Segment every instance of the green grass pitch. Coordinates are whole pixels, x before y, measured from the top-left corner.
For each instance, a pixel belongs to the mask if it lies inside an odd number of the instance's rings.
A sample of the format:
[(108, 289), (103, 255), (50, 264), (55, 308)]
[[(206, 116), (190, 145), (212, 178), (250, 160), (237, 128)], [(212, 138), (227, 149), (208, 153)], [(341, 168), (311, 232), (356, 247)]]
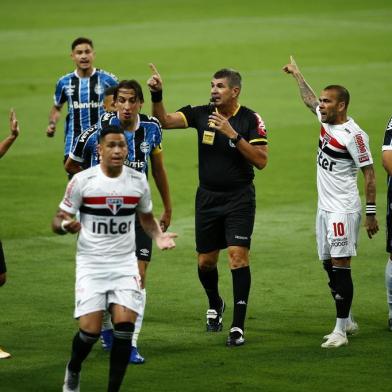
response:
[[(251, 254), (252, 284), (246, 334), (246, 345), (237, 349), (227, 349), (224, 344), (232, 310), (231, 278), (227, 265), (226, 253), (222, 252), (219, 268), (221, 290), (228, 304), (223, 334), (207, 335), (204, 331), (206, 300), (197, 278), (194, 245), (194, 194), (197, 183), (197, 157), (196, 134), (193, 130), (164, 131), (164, 152), (171, 188), (174, 210), (171, 230), (180, 233), (175, 251), (161, 253), (155, 250), (147, 281), (148, 301), (144, 326), (139, 342), (140, 350), (148, 362), (143, 366), (129, 366), (122, 390), (206, 392), (301, 391), (390, 391), (390, 358), (392, 334), (386, 328), (387, 311), (384, 286), (385, 246), (385, 174), (381, 165), (380, 153), (385, 125), (391, 114), (392, 58), (390, 47), (392, 36), (392, 3), (386, 0), (326, 1), (191, 0), (95, 1), (3, 0), (0, 5), (0, 139), (8, 133), (7, 111), (14, 106), (20, 121), (21, 136), (0, 163), (0, 232), (7, 258), (9, 281), (0, 291), (0, 345), (12, 353), (13, 359), (0, 361), (0, 392), (60, 391), (76, 323), (72, 320), (75, 237), (51, 234), (50, 222), (62, 197), (66, 182), (62, 164), (62, 125), (54, 139), (46, 138), (45, 131), (55, 83), (58, 77), (73, 69), (69, 54), (71, 41), (81, 34), (94, 39), (97, 54), (96, 65), (123, 78), (135, 78), (144, 84), (149, 76), (148, 62), (155, 62), (164, 79), (166, 106), (171, 112), (185, 104), (207, 103), (211, 74), (220, 67), (234, 67), (241, 71), (244, 80), (241, 102), (262, 114), (269, 131), (270, 159), (267, 169), (255, 174), (258, 207)], [(333, 351), (320, 349), (321, 337), (334, 326), (334, 307), (327, 288), (325, 275), (317, 260), (314, 233), (314, 219), (316, 206), (315, 163), (318, 129), (316, 118), (301, 103), (294, 79), (280, 71), (293, 54), (307, 79), (317, 93), (328, 83), (345, 84), (352, 96), (349, 113), (370, 135), (378, 184), (378, 216), (381, 231), (371, 242), (362, 229), (358, 255), (353, 262), (355, 293), (353, 309), (360, 326), (360, 333), (349, 340), (349, 346)], [(81, 391), (102, 391), (106, 388), (108, 357), (97, 345), (83, 367)], [(156, 190), (152, 185), (157, 215), (161, 208)], [(147, 89), (144, 112), (150, 111)]]

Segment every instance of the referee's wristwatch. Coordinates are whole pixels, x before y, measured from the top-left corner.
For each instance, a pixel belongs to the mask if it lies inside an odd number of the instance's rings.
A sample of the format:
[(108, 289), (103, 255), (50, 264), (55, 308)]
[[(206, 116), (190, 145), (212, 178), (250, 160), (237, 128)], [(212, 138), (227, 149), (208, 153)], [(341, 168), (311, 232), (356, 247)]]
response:
[(235, 146), (242, 138), (242, 137), (238, 132), (237, 134), (234, 138), (230, 138), (230, 140)]

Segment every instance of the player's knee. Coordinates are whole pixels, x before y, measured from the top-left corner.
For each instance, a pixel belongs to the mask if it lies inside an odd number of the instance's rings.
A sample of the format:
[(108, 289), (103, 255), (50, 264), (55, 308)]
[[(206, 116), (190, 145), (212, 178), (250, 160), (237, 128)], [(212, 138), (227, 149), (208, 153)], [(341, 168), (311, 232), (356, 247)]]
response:
[(244, 252), (237, 252), (233, 251), (235, 252), (229, 252), (229, 256), (230, 268), (232, 269), (236, 269), (246, 267), (249, 265), (249, 259), (242, 253)]
[(342, 268), (346, 268), (350, 267), (351, 259), (351, 257), (341, 257), (337, 258), (333, 258), (331, 261), (333, 266), (335, 267)]
[(2, 273), (1, 275), (0, 273), (0, 287), (4, 285), (5, 284), (7, 279), (6, 278), (6, 273)]
[(123, 340), (131, 341), (132, 337), (135, 327), (134, 323), (130, 322), (122, 322), (118, 323), (114, 323), (114, 329), (113, 334), (115, 338)]
[(99, 338), (100, 334), (95, 334), (88, 332), (85, 331), (81, 329), (79, 329), (79, 336), (82, 341), (90, 345), (94, 345), (97, 341)]

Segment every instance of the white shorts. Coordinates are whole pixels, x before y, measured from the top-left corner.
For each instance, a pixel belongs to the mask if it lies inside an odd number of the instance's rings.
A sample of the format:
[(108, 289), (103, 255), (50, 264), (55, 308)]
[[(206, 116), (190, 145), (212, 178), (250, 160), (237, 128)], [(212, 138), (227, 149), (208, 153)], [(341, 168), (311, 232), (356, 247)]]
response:
[(319, 260), (327, 260), (333, 258), (356, 256), (356, 250), (361, 219), (361, 212), (343, 214), (345, 213), (336, 213), (318, 209), (316, 219), (316, 234)]
[(76, 318), (94, 312), (108, 309), (111, 304), (116, 304), (124, 306), (138, 314), (143, 311), (143, 297), (140, 284), (140, 275), (122, 275), (118, 273), (111, 273), (110, 278), (105, 274), (84, 274), (81, 276), (77, 276), (75, 290), (75, 306), (74, 317)]

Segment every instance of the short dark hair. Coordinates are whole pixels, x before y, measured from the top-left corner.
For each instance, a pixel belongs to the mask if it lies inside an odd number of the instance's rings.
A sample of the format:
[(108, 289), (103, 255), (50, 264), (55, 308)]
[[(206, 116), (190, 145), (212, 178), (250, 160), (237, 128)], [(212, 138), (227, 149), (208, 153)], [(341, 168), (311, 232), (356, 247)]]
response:
[(118, 96), (118, 93), (120, 89), (130, 89), (134, 90), (136, 96), (143, 104), (144, 100), (144, 99), (141, 85), (135, 80), (123, 80), (119, 82), (120, 83), (116, 86), (113, 96), (114, 94), (114, 100), (116, 100)]
[(219, 70), (212, 76), (216, 79), (220, 79), (224, 78), (228, 79), (229, 87), (234, 88), (232, 87), (237, 87), (241, 88), (241, 83), (242, 79), (240, 74), (237, 70), (226, 68), (224, 68)]
[(87, 44), (91, 46), (92, 49), (93, 47), (93, 41), (91, 39), (84, 37), (78, 37), (72, 42), (71, 47), (73, 51), (77, 45), (83, 44)]
[(111, 134), (121, 134), (125, 136), (124, 131), (119, 127), (115, 125), (104, 125), (102, 129), (99, 134), (99, 143), (101, 143), (101, 142), (106, 135)]
[(333, 90), (337, 92), (338, 103), (339, 102), (344, 102), (346, 108), (348, 107), (350, 100), (350, 95), (347, 89), (344, 87), (340, 85), (330, 85), (326, 87), (325, 86), (324, 90)]
[(115, 93), (115, 89), (116, 91), (117, 86), (109, 86), (111, 87), (107, 87), (104, 91), (104, 97), (111, 96), (109, 95), (114, 95)]

